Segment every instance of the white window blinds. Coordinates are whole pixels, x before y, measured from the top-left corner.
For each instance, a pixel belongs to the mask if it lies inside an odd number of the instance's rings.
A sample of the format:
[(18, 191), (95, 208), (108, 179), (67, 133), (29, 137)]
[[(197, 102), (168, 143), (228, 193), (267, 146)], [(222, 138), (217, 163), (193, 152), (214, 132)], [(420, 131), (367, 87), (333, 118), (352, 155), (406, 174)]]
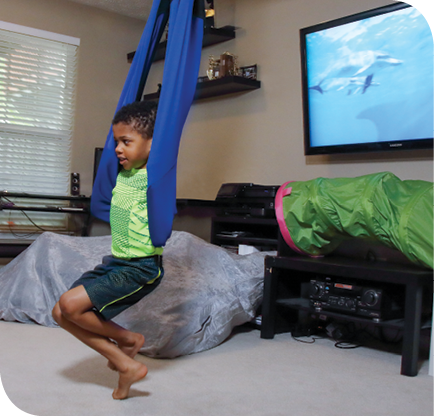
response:
[[(78, 39), (0, 22), (0, 190), (41, 194), (65, 196), (69, 194), (70, 174), (70, 157), (74, 118)], [(65, 216), (32, 212), (32, 219), (42, 225), (50, 225), (56, 227), (65, 227)], [(0, 224), (18, 225), (16, 219), (10, 219), (12, 214), (8, 213), (8, 221), (0, 217)], [(33, 201), (25, 201), (28, 206)], [(33, 200), (39, 204), (44, 201)], [(28, 221), (22, 216), (24, 222)]]

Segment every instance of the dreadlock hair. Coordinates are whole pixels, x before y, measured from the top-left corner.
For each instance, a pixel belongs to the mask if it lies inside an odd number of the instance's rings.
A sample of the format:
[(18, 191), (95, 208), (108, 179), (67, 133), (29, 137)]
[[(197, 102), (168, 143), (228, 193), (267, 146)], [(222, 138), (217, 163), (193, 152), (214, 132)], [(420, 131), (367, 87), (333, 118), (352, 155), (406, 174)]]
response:
[(115, 115), (112, 121), (112, 125), (123, 123), (129, 125), (144, 138), (152, 138), (153, 136), (157, 110), (157, 103), (146, 101), (137, 101), (123, 106)]

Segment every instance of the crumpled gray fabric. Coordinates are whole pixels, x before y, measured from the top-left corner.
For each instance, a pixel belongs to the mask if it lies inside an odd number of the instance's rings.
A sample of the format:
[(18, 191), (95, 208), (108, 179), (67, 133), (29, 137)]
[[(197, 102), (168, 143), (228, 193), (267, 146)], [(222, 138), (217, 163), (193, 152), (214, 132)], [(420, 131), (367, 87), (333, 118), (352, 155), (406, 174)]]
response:
[[(201, 351), (217, 346), (229, 336), (233, 327), (252, 320), (262, 299), (264, 258), (267, 253), (259, 252), (244, 256), (234, 254), (222, 248), (208, 243), (189, 233), (174, 231), (164, 250), (164, 278), (155, 291), (116, 317), (114, 321), (128, 329), (144, 334), (146, 341), (141, 353), (153, 357), (171, 358)], [(59, 298), (77, 278), (100, 263), (104, 255), (110, 254), (111, 237), (72, 237), (46, 232), (36, 239), (33, 244), (0, 271), (0, 320), (36, 323), (52, 327), (56, 326), (51, 316), (52, 308)]]
[(101, 262), (104, 255), (110, 254), (111, 236), (97, 237), (71, 237), (47, 232), (42, 234), (23, 252), (0, 270), (0, 319), (8, 321), (16, 321), (26, 323), (36, 323), (51, 327), (57, 326), (51, 316), (51, 310), (61, 295), (86, 271), (92, 269)]

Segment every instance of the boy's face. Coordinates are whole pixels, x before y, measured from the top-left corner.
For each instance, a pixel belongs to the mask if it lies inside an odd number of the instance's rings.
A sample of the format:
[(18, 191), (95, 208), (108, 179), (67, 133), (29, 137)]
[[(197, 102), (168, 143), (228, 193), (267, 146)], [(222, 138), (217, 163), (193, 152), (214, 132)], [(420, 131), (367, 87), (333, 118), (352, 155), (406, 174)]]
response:
[(130, 170), (133, 168), (140, 169), (145, 167), (151, 150), (152, 138), (145, 138), (141, 135), (128, 124), (122, 123), (116, 123), (112, 128), (116, 145), (115, 151), (120, 163), (125, 170)]

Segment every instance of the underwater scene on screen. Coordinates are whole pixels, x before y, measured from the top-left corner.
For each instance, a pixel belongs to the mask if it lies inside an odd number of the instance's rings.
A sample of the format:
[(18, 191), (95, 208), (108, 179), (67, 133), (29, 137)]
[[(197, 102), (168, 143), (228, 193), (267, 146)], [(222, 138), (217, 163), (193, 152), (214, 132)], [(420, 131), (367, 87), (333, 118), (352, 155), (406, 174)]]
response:
[(306, 35), (307, 80), (308, 84), (310, 136), (311, 146), (341, 145), (388, 141), (399, 141), (413, 139), (425, 139), (433, 137), (433, 37), (427, 21), (415, 8), (411, 7), (312, 33)]

